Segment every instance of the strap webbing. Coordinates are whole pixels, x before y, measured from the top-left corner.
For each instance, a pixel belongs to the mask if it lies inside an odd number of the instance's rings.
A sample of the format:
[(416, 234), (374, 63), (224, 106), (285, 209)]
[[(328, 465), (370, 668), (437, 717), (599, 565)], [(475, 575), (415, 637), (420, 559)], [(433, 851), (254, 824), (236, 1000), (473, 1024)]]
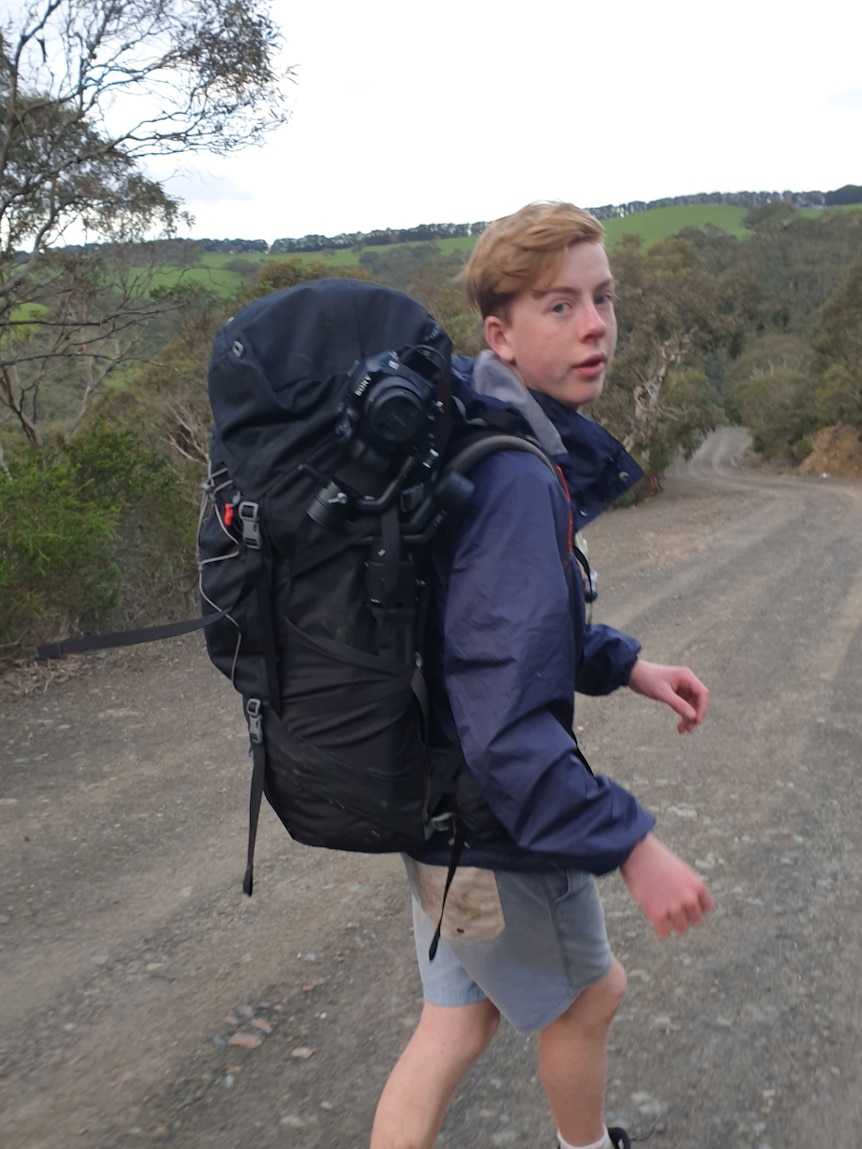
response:
[(268, 564), (262, 561), (257, 573), (257, 585), (256, 590), (260, 628), (260, 637), (266, 671), (269, 702), (278, 718), (282, 715), (279, 668), (275, 637), (275, 624)]
[(214, 610), (198, 618), (158, 626), (65, 639), (58, 642), (42, 644), (37, 647), (37, 658), (41, 661), (96, 650), (123, 647), (176, 637), (202, 629), (229, 615), (255, 581), (261, 577), (261, 556), (259, 550), (250, 549), (246, 551), (244, 577), (235, 601), (227, 608)]
[(204, 628), (227, 614), (228, 610), (222, 610), (195, 619), (152, 627), (125, 631), (86, 636), (74, 639), (67, 639), (54, 643), (41, 644), (37, 648), (37, 657), (40, 661), (88, 651), (126, 646), (175, 637)]
[(247, 865), (243, 881), (243, 892), (250, 897), (253, 891), (253, 861), (259, 817), (264, 789), (266, 756), (264, 742), (251, 740), (251, 750), (253, 766), (249, 802), (249, 830), (247, 854)]
[(439, 920), (429, 949), (429, 961), (434, 959), (439, 945), (441, 934), (446, 902), (448, 895), (466, 840), (464, 829), (460, 822), (456, 820), (451, 853), (443, 895)]

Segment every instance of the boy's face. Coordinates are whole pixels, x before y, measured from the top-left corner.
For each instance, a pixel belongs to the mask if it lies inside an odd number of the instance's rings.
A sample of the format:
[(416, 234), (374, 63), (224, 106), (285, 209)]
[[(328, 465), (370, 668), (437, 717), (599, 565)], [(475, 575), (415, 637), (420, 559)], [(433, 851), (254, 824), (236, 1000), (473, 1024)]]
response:
[(598, 398), (601, 393), (606, 372), (616, 346), (617, 328), (613, 302), (613, 283), (606, 254), (600, 243), (581, 242), (567, 249), (556, 271), (547, 282), (519, 294), (510, 302), (507, 319), (489, 315), (485, 322), (485, 334), (489, 347), (512, 368), (527, 387), (548, 394), (562, 403), (575, 409)]

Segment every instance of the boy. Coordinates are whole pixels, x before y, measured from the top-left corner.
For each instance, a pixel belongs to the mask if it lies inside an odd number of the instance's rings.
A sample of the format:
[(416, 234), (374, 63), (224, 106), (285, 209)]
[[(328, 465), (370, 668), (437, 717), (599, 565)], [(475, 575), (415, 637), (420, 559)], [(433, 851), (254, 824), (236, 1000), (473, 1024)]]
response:
[(516, 451), (493, 454), (470, 473), (476, 488), (468, 510), (446, 528), (435, 547), (427, 658), (438, 745), (460, 740), (466, 764), (458, 804), (468, 826), (468, 841), (447, 898), (440, 945), (432, 962), (428, 953), (442, 901), (450, 843), (439, 833), (417, 857), (405, 859), (413, 895), (414, 927), (425, 1001), (419, 1026), (386, 1084), (376, 1115), (370, 1149), (427, 1149), (432, 1146), (457, 1084), (494, 1035), (502, 1013), (523, 1033), (537, 1032), (540, 1076), (557, 1126), (560, 1149), (623, 1149), (630, 1144), (625, 1130), (604, 1127), (603, 1108), (607, 1033), (625, 992), (625, 973), (609, 949), (594, 876), (620, 868), (627, 887), (662, 938), (699, 922), (714, 904), (701, 878), (652, 836), (653, 819), (622, 787), (590, 771), (573, 737), (573, 693), (606, 694), (623, 685), (672, 707), (682, 734), (702, 722), (709, 692), (689, 669), (644, 662), (634, 639), (608, 627), (585, 623), (582, 579), (570, 555), (572, 534), (636, 481), (641, 471), (610, 434), (577, 412), (599, 396), (616, 343), (613, 285), (598, 220), (570, 204), (538, 202), (495, 222), (481, 236), (463, 274), (470, 300), (481, 311), (488, 349), (474, 362), (455, 360), (456, 374), (488, 403), (516, 409), (560, 469), (568, 490), (538, 458)]

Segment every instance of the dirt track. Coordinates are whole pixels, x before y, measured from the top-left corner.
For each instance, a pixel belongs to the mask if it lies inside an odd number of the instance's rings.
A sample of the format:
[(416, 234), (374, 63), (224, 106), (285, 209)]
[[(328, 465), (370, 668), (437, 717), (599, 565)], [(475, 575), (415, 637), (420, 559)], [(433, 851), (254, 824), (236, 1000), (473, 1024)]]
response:
[[(419, 1011), (404, 885), (398, 861), (328, 854), (292, 844), (269, 811), (262, 822), (254, 898), (242, 897), (247, 769), (244, 729), (235, 696), (192, 639), (88, 659), (71, 678), (40, 682), (24, 696), (6, 689), (0, 750), (0, 1144), (6, 1149), (114, 1149), (118, 1147), (347, 1149), (366, 1145), (377, 1094)], [(625, 691), (606, 700), (578, 700), (581, 736), (592, 763), (631, 787), (658, 815), (660, 836), (708, 875), (719, 907), (707, 926), (683, 939), (659, 943), (614, 877), (603, 882), (611, 938), (629, 973), (630, 993), (612, 1035), (608, 1118), (652, 1137), (656, 1149), (815, 1149), (862, 1144), (862, 887), (860, 883), (862, 616), (862, 481), (766, 477), (741, 469), (742, 434), (729, 430), (712, 438), (692, 463), (671, 474), (661, 499), (601, 519), (588, 533), (601, 591), (596, 617), (639, 635), (649, 658), (691, 664), (711, 687), (714, 702), (704, 729), (681, 739), (669, 714)], [(448, 1149), (551, 1148), (553, 1131), (534, 1074), (531, 1043), (505, 1028), (459, 1092), (438, 1144)]]

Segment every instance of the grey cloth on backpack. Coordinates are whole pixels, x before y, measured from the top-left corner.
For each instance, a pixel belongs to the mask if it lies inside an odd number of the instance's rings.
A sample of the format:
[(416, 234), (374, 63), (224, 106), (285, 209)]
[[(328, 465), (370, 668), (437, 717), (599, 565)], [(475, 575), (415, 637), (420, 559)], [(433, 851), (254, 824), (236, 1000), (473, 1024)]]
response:
[(485, 350), (476, 358), (471, 386), (480, 394), (500, 400), (515, 408), (530, 426), (540, 447), (551, 457), (564, 454), (566, 449), (557, 429), (545, 414), (536, 400), (514, 371), (489, 350)]

